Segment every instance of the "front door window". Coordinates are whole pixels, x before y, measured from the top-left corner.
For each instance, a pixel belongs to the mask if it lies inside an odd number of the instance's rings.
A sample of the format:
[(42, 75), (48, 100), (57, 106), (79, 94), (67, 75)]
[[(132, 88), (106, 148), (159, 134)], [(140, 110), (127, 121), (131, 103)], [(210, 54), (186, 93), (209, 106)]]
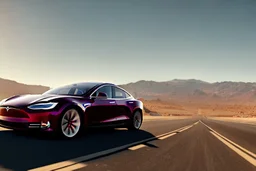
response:
[(104, 86), (100, 88), (91, 96), (96, 97), (97, 97), (99, 93), (100, 92), (105, 93), (107, 96), (107, 98), (112, 98), (112, 90), (111, 86)]

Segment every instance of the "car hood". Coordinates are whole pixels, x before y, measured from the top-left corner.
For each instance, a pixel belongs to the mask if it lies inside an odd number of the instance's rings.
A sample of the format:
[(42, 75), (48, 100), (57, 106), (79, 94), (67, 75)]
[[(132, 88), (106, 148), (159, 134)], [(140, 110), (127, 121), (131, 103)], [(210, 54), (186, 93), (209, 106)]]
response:
[(81, 97), (72, 96), (64, 95), (60, 95), (44, 94), (45, 95), (38, 94), (34, 94), (32, 95), (19, 95), (15, 96), (5, 99), (1, 106), (7, 106), (20, 107), (29, 105), (34, 103), (43, 102), (49, 102), (49, 101), (61, 98), (83, 98)]

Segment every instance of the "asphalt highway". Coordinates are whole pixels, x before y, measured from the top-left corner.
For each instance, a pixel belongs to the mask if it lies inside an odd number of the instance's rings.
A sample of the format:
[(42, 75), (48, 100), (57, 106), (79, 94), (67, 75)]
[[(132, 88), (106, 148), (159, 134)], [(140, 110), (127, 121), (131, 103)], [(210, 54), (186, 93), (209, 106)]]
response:
[(0, 129), (0, 170), (27, 170), (40, 171), (51, 170), (66, 171), (70, 170), (89, 171), (99, 171), (103, 170), (110, 171), (142, 170), (153, 171), (160, 170), (185, 171), (256, 171), (256, 125), (241, 123), (233, 123), (215, 120), (199, 117), (190, 117), (192, 118), (170, 119), (146, 119), (142, 126), (140, 131), (128, 131), (125, 129), (108, 130), (104, 129), (91, 130), (81, 137), (71, 140), (57, 139), (49, 134), (17, 134), (10, 130)]

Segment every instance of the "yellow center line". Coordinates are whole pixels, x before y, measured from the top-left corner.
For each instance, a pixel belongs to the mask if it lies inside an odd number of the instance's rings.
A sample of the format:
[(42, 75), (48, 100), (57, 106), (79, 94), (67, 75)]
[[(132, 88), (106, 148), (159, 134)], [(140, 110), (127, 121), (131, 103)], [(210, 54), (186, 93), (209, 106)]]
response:
[[(140, 144), (154, 140), (158, 139), (161, 137), (169, 135), (168, 136), (168, 137), (173, 135), (180, 130), (188, 127), (189, 126), (193, 126), (193, 124), (191, 124), (175, 130), (162, 134), (157, 136), (142, 140), (132, 143), (110, 149), (95, 153), (83, 156), (65, 161), (60, 162), (52, 164), (37, 168), (29, 170), (30, 171), (45, 171), (56, 170), (62, 168), (64, 169), (65, 168), (69, 170), (71, 170), (68, 168), (82, 166), (85, 164), (80, 165), (81, 163), (85, 163), (84, 161), (90, 160), (94, 158), (95, 158), (109, 154), (114, 153), (118, 151), (133, 147), (134, 146), (138, 146), (139, 143)], [(142, 146), (140, 146), (138, 147), (142, 148)]]
[(144, 147), (147, 145), (141, 144), (140, 144), (129, 148), (128, 149), (133, 151)]
[(173, 133), (159, 138), (161, 140), (165, 139), (172, 136), (177, 134), (178, 133)]
[(58, 169), (54, 170), (56, 171), (71, 171), (83, 168), (87, 166), (87, 164), (83, 163), (78, 163), (74, 165), (72, 165), (72, 166)]

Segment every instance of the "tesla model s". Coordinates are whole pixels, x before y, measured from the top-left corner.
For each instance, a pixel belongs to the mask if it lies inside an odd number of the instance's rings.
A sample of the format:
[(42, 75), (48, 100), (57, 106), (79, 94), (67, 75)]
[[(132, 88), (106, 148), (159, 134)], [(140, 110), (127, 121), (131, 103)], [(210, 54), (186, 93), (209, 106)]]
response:
[(114, 84), (108, 83), (87, 82), (83, 83), (79, 83), (60, 87), (48, 90), (48, 91), (42, 94), (35, 94), (19, 95), (7, 98), (0, 102), (0, 126), (3, 127), (15, 130), (31, 130), (54, 131), (67, 138), (71, 138), (76, 136), (84, 129), (91, 127), (118, 127), (127, 128), (130, 130), (138, 130), (141, 126), (143, 119), (143, 103), (135, 98), (128, 92), (122, 88)]

